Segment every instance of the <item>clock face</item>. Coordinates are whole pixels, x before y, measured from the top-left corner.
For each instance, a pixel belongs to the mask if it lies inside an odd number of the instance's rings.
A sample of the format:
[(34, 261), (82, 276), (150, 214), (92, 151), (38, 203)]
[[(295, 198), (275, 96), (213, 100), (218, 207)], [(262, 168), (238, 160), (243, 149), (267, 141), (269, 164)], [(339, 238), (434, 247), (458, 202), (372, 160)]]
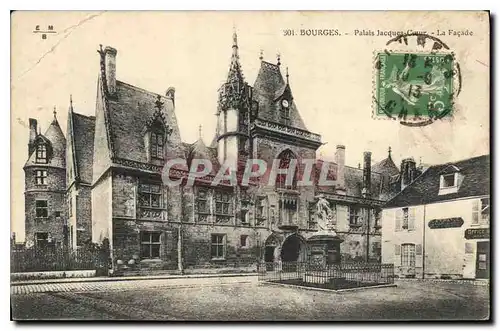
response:
[(284, 99), (283, 101), (282, 99), (282, 103), (283, 107), (287, 108), (289, 105), (289, 104), (288, 100)]

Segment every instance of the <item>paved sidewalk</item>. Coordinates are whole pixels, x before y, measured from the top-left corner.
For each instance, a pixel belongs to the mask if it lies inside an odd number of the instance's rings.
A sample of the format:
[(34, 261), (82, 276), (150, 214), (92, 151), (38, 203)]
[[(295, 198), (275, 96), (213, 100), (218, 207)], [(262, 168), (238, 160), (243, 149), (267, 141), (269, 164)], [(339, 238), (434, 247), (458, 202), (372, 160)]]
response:
[(427, 278), (423, 279), (417, 278), (419, 279), (407, 278), (397, 278), (396, 281), (399, 282), (418, 282), (437, 283), (460, 284), (467, 284), (483, 286), (488, 286), (490, 282), (488, 279), (445, 279)]
[(111, 281), (77, 282), (55, 282), (24, 284), (11, 284), (11, 295), (38, 293), (73, 292), (86, 292), (121, 291), (151, 288), (186, 288), (205, 286), (216, 286), (240, 283), (252, 283), (256, 284), (258, 281), (256, 275), (244, 276), (239, 275), (230, 277), (200, 277), (166, 278), (148, 279), (144, 278), (140, 279), (132, 279)]
[(173, 275), (155, 275), (133, 276), (98, 277), (72, 278), (39, 279), (11, 281), (11, 286), (18, 285), (65, 283), (95, 282), (108, 282), (121, 281), (140, 280), (163, 279), (187, 279), (192, 278), (196, 279), (201, 278), (215, 278), (238, 277), (252, 276), (257, 277), (257, 273), (246, 273), (216, 274), (210, 273), (212, 274), (195, 274)]

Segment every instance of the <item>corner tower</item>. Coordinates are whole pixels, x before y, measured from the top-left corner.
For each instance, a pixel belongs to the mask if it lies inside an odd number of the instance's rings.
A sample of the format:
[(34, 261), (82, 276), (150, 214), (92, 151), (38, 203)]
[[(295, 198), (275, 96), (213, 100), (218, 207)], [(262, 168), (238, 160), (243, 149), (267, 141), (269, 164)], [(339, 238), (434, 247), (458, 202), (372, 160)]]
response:
[(66, 183), (66, 140), (57, 120), (55, 108), (54, 117), (45, 134), (37, 132), (37, 119), (29, 119), (30, 126), (28, 152), (29, 156), (23, 169), (25, 173), (25, 236), (27, 246), (36, 246), (40, 248), (51, 246), (67, 245), (68, 236), (66, 225), (66, 203), (65, 199)]

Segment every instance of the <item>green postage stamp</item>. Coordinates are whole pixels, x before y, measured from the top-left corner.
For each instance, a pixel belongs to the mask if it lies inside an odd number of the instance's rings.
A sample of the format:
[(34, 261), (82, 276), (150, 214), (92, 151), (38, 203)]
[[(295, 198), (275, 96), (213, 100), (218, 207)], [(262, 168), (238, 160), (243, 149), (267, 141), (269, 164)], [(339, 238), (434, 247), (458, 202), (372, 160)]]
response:
[(374, 97), (375, 101), (374, 117), (398, 119), (404, 121), (412, 121), (433, 120), (451, 116), (453, 111), (453, 101), (454, 89), (453, 82), (456, 71), (454, 67), (454, 58), (452, 54), (426, 53), (402, 53), (385, 51), (377, 53), (375, 66), (376, 72)]

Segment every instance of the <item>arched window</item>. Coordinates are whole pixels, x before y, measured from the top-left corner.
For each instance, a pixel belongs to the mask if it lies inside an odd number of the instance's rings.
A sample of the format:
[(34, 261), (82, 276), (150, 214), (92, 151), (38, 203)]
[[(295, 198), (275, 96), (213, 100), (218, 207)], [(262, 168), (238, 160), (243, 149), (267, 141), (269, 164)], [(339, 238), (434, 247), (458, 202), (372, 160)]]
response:
[[(287, 179), (287, 174), (279, 174), (276, 176), (276, 180), (275, 184), (276, 188), (287, 189), (295, 189), (297, 181), (297, 168), (298, 164), (296, 164), (293, 177), (291, 185), (287, 185), (286, 177)], [(286, 150), (282, 152), (278, 155), (279, 163), (279, 169), (288, 169), (290, 166), (292, 160), (296, 160), (294, 153), (290, 150)]]
[(36, 163), (47, 163), (47, 148), (46, 144), (42, 143), (41, 143), (37, 145), (36, 150)]
[(152, 158), (163, 159), (164, 157), (164, 148), (165, 136), (165, 132), (164, 128), (162, 124), (158, 122), (154, 122), (156, 123), (151, 127), (151, 140), (150, 144), (151, 156)]

